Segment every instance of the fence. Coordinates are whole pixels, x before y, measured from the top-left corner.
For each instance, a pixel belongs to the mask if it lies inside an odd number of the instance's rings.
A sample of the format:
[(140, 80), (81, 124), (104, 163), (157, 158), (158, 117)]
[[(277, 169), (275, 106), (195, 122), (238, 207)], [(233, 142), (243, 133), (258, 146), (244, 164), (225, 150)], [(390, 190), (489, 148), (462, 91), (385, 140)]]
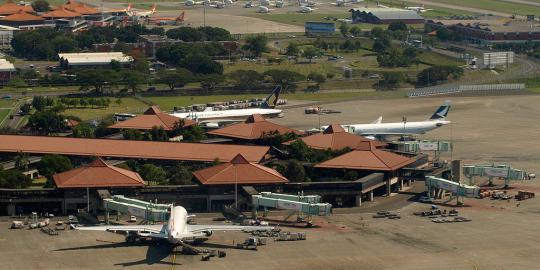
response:
[(420, 88), (415, 89), (407, 93), (407, 97), (422, 97), (440, 95), (446, 95), (460, 93), (478, 93), (504, 91), (510, 91), (521, 90), (525, 89), (525, 84), (519, 83), (514, 84), (494, 84), (472, 85), (461, 85), (439, 86)]

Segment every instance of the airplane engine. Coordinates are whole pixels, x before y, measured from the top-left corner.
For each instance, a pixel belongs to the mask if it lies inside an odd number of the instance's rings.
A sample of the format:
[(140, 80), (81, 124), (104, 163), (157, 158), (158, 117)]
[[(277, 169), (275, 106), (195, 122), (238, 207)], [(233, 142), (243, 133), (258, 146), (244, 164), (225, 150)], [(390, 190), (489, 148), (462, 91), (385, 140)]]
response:
[(204, 234), (208, 237), (210, 237), (212, 235), (212, 231), (205, 231)]

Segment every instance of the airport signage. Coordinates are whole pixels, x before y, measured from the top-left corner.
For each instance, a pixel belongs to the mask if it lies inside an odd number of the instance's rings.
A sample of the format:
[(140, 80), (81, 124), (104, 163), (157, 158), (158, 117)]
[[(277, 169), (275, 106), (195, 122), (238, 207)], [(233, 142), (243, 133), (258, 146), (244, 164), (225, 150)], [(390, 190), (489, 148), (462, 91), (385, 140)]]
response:
[(511, 52), (502, 52), (484, 53), (483, 56), (483, 63), (485, 67), (489, 67), (492, 68), (498, 65), (502, 65), (503, 64), (505, 65), (510, 64), (514, 62), (514, 52), (509, 51)]

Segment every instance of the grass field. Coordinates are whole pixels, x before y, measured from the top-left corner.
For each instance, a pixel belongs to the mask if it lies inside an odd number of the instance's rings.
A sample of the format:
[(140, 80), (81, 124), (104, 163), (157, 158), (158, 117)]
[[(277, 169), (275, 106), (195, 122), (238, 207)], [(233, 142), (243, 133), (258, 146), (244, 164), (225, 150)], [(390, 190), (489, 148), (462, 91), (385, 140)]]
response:
[[(422, 17), (426, 18), (430, 18), (442, 16), (465, 15), (470, 16), (468, 15), (473, 15), (476, 13), (461, 10), (444, 8), (435, 6), (425, 5), (425, 9), (432, 9), (434, 10), (422, 13)], [(419, 4), (405, 1), (395, 0), (382, 0), (378, 2), (384, 5), (397, 8), (403, 8), (407, 6), (419, 6)]]
[(122, 98), (122, 102), (119, 106), (112, 102), (110, 106), (106, 108), (81, 108), (67, 109), (65, 112), (66, 115), (73, 115), (79, 117), (86, 122), (86, 120), (101, 119), (107, 115), (111, 115), (115, 113), (141, 113), (149, 107), (142, 102), (136, 99), (132, 98)]
[(415, 72), (420, 71), (428, 67), (428, 66), (424, 64), (417, 65), (412, 65), (408, 67), (401, 67), (391, 68), (379, 67), (376, 56), (365, 56), (360, 59), (355, 61), (351, 65), (352, 67), (361, 70), (371, 71), (384, 72)]
[(10, 114), (10, 109), (0, 109), (0, 126), (4, 121), (7, 116), (8, 118), (9, 112)]
[(232, 64), (228, 64), (224, 65), (224, 73), (226, 74), (232, 72), (236, 70), (253, 70), (262, 73), (268, 70), (273, 69), (294, 71), (302, 74), (307, 75), (312, 72), (317, 72), (322, 74), (333, 73), (337, 72), (337, 68), (333, 66), (333, 63), (323, 60), (317, 62), (302, 64), (296, 64), (293, 62), (284, 62), (280, 64), (261, 64), (250, 62), (244, 61), (240, 61), (236, 63)]
[(13, 106), (16, 102), (16, 100), (8, 99), (0, 99), (0, 108), (9, 108)]
[(435, 2), (455, 5), (465, 7), (469, 7), (482, 9), (514, 14), (522, 15), (533, 14), (540, 14), (540, 7), (536, 6), (499, 0), (473, 0), (475, 1), (467, 0), (430, 0)]
[(464, 61), (437, 53), (431, 52), (422, 52), (422, 53), (418, 55), (418, 59), (423, 62), (427, 64), (434, 65), (453, 65), (458, 66), (463, 65), (466, 63)]

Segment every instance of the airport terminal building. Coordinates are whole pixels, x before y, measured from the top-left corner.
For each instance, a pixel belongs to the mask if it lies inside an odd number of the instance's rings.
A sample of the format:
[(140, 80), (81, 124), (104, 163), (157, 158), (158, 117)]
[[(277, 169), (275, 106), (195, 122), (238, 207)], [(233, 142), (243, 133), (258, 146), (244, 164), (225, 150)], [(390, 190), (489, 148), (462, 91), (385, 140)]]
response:
[(352, 16), (353, 23), (360, 23), (383, 24), (389, 24), (393, 22), (402, 22), (406, 24), (423, 24), (425, 19), (413, 10), (400, 9), (394, 8), (365, 8), (355, 9), (357, 8), (349, 10)]

